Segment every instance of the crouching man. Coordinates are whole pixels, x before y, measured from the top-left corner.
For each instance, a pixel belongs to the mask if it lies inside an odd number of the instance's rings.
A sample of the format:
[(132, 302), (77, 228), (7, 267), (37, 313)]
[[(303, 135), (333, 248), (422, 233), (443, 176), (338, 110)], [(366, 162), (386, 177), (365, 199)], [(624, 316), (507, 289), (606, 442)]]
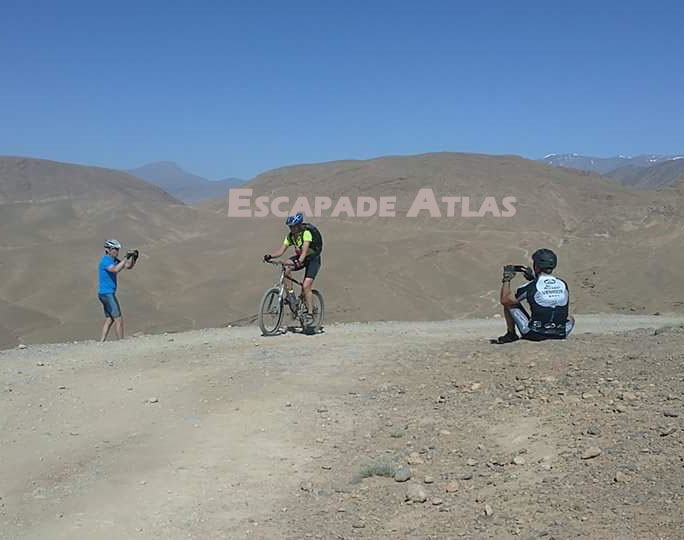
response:
[[(540, 341), (548, 339), (565, 339), (574, 327), (574, 318), (569, 315), (569, 291), (566, 282), (552, 273), (557, 265), (557, 258), (554, 252), (548, 249), (539, 249), (532, 256), (533, 268), (526, 267), (522, 272), (529, 281), (513, 294), (510, 283), (517, 271), (514, 267), (509, 265), (504, 267), (500, 299), (503, 308), (508, 332), (497, 339), (497, 343), (502, 344), (513, 342), (521, 338), (533, 341)], [(529, 304), (530, 314), (526, 311), (522, 304), (523, 300)], [(520, 332), (519, 338), (516, 330)]]

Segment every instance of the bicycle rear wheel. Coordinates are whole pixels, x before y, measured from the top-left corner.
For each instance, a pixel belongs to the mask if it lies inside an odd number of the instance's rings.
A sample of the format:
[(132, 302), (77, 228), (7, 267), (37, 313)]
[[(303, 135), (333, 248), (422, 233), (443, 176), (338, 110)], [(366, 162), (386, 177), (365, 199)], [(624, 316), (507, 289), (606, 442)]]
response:
[(264, 336), (268, 336), (276, 334), (279, 330), (283, 315), (283, 304), (280, 300), (280, 290), (274, 287), (266, 291), (261, 301), (258, 314), (259, 325)]
[(324, 303), (322, 294), (317, 290), (312, 290), (312, 305), (313, 311), (311, 314), (313, 320), (311, 326), (314, 328), (318, 329), (322, 327), (324, 315)]

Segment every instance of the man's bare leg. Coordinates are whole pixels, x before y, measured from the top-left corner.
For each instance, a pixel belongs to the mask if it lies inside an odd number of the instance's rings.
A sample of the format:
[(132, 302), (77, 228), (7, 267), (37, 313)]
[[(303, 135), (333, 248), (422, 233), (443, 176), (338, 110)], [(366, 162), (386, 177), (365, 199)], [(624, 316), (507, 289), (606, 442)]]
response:
[(514, 333), (516, 329), (515, 323), (509, 309), (510, 308), (504, 307), (504, 317), (506, 322), (507, 330), (508, 333)]
[(123, 339), (124, 335), (124, 329), (123, 320), (121, 316), (114, 321), (115, 323), (115, 329), (117, 336), (119, 340)]
[(506, 323), (507, 329), (507, 333), (504, 335), (499, 337), (495, 342), (500, 343), (498, 344), (510, 343), (518, 340), (519, 338), (516, 332), (516, 326), (510, 308), (504, 306), (504, 316)]
[(101, 336), (101, 342), (105, 342), (106, 340), (111, 327), (114, 321), (113, 319), (108, 317), (105, 320)]
[(288, 269), (285, 272), (285, 278), (284, 282), (285, 286), (287, 292), (294, 291), (294, 283), (292, 280), (291, 271), (292, 270)]
[(305, 278), (303, 282), (303, 292), (305, 301), (307, 308), (309, 314), (313, 315), (313, 297), (312, 292), (313, 278)]

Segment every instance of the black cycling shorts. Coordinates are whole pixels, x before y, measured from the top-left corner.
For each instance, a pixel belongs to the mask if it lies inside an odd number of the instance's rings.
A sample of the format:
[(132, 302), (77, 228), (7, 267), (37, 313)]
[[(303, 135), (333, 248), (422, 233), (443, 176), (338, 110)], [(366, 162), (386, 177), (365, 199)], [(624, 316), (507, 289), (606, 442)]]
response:
[[(304, 262), (305, 274), (305, 278), (315, 279), (320, 269), (321, 265), (321, 255), (314, 255), (306, 258)], [(295, 264), (299, 256), (293, 256), (289, 259)]]

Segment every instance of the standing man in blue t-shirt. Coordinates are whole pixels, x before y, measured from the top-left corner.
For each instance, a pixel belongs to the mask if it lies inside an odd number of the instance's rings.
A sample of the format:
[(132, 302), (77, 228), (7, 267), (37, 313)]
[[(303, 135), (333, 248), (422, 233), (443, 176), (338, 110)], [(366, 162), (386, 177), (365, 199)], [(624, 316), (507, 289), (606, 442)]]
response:
[(118, 256), (122, 245), (115, 239), (104, 241), (105, 254), (100, 261), (98, 268), (99, 284), (98, 297), (104, 308), (105, 320), (102, 331), (101, 342), (105, 341), (112, 325), (115, 324), (115, 329), (118, 339), (123, 339), (124, 335), (123, 321), (121, 315), (121, 310), (116, 295), (118, 273), (125, 269), (132, 269), (137, 259), (137, 251), (129, 252), (124, 260), (119, 260)]

